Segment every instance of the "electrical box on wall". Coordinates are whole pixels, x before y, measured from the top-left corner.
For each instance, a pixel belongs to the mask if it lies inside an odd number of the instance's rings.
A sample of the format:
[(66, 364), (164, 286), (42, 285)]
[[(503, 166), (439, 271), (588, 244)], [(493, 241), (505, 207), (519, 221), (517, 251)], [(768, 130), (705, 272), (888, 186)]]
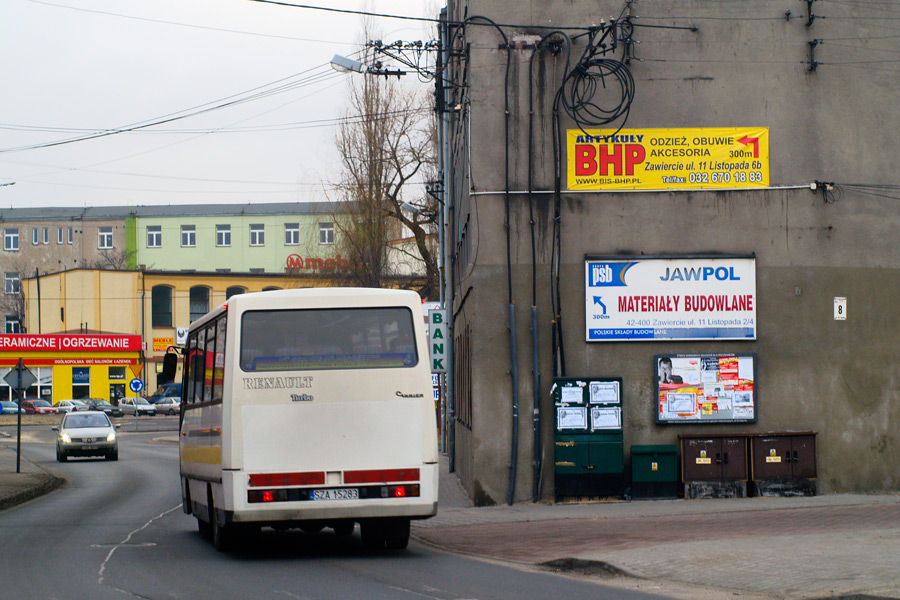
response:
[(622, 378), (555, 378), (552, 393), (556, 413), (555, 430), (555, 494), (557, 501), (563, 497), (604, 496), (620, 496), (624, 494)]

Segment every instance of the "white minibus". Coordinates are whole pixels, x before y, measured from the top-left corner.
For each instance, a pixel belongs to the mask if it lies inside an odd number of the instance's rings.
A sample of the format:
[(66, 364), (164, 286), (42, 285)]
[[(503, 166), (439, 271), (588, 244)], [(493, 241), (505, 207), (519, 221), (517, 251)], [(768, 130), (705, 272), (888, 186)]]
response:
[(217, 550), (226, 549), (263, 527), (296, 528), (314, 532), (328, 526), (340, 535), (350, 535), (359, 522), (363, 544), (369, 548), (406, 548), (411, 521), (436, 515), (438, 494), (438, 452), (435, 414), (421, 299), (412, 291), (352, 288), (316, 288), (237, 294), (190, 326), (184, 357), (180, 434), (180, 471), (184, 512), (197, 518), (200, 531), (211, 535)]

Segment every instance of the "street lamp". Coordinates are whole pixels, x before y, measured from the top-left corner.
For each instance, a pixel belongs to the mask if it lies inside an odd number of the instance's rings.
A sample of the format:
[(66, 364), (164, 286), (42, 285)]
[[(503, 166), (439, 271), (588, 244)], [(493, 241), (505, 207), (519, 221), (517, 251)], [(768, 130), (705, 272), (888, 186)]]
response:
[(336, 54), (335, 53), (330, 63), (333, 69), (340, 72), (349, 73), (349, 72), (364, 73), (368, 72), (368, 67), (361, 62)]

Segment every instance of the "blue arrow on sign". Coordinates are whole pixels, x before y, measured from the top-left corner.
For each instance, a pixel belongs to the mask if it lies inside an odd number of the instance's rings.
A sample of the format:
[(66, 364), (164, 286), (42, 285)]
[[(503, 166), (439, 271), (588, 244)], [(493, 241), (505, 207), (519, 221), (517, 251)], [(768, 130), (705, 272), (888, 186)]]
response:
[(144, 386), (142, 379), (138, 378), (135, 378), (129, 381), (129, 387), (133, 393), (139, 393), (143, 390)]

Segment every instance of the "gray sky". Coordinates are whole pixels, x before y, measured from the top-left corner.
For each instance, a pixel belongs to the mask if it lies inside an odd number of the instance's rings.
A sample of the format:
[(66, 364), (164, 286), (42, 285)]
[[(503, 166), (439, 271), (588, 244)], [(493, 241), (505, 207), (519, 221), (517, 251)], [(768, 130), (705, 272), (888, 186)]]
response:
[[(358, 50), (363, 17), (242, 0), (3, 0), (0, 15), (0, 207), (73, 206), (300, 201), (325, 199), (323, 184), (337, 179), (334, 145), (335, 121), (346, 112), (345, 93), (350, 75), (338, 74), (327, 65), (334, 54), (351, 55)], [(437, 3), (421, 0), (335, 0), (295, 0), (304, 4), (421, 17), (436, 17)], [(24, 149), (187, 114), (266, 91), (278, 93), (145, 129), (49, 147)], [(384, 41), (431, 39), (433, 26), (425, 22), (375, 18)]]

